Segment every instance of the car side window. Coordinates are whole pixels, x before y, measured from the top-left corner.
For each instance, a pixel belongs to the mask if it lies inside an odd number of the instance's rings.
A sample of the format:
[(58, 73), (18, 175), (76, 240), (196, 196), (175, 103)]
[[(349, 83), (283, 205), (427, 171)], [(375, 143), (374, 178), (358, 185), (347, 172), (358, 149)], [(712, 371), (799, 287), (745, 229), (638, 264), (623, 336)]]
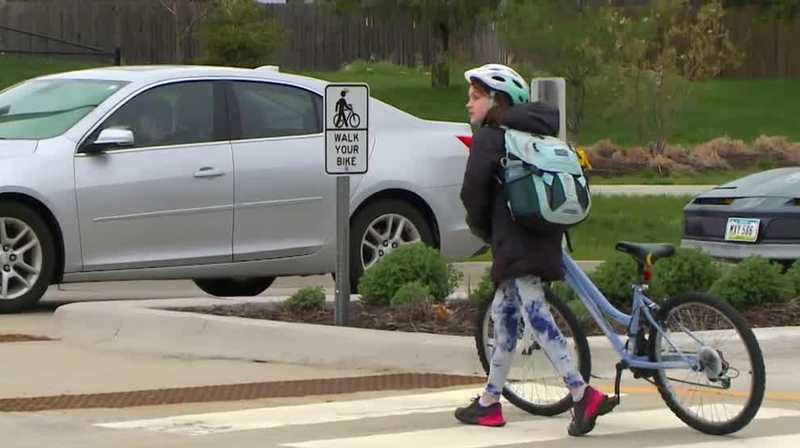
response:
[(284, 85), (261, 82), (233, 82), (231, 91), (238, 110), (240, 128), (239, 135), (233, 134), (237, 139), (252, 139), (317, 134), (322, 132), (321, 117), (322, 110), (321, 99), (319, 95), (303, 89)]
[(112, 114), (99, 129), (122, 128), (133, 131), (136, 148), (209, 142), (215, 140), (214, 121), (214, 86), (212, 82), (197, 81), (177, 83), (161, 86), (145, 91), (128, 102)]

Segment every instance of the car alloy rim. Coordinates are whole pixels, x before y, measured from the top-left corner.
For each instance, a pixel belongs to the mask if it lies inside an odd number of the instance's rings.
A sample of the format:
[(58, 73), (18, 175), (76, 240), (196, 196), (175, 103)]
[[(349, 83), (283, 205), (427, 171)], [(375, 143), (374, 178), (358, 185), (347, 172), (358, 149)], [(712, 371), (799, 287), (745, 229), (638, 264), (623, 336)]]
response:
[(419, 231), (412, 221), (401, 215), (395, 214), (385, 214), (372, 221), (362, 237), (361, 250), (362, 265), (366, 270), (399, 247), (403, 245), (422, 241)]
[(43, 252), (41, 244), (34, 230), (26, 223), (18, 219), (7, 217), (0, 217), (0, 300), (11, 300), (19, 298), (31, 290), (37, 281), (41, 272), (43, 260)]

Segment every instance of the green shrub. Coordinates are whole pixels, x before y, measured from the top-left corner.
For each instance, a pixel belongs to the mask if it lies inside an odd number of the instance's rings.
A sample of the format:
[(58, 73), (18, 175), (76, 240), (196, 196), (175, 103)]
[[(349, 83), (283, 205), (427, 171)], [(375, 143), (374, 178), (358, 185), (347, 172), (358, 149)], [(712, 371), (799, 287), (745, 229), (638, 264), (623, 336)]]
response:
[(569, 287), (565, 281), (559, 281), (550, 283), (550, 288), (552, 292), (564, 302), (579, 301), (577, 296), (575, 292)]
[(284, 308), (292, 312), (296, 312), (316, 310), (323, 310), (326, 298), (324, 287), (307, 287), (299, 290), (283, 303)]
[(493, 299), (496, 289), (491, 276), (491, 267), (487, 268), (478, 285), (477, 289), (469, 291), (469, 300), (472, 304), (477, 305), (489, 300)]
[(792, 287), (788, 278), (782, 275), (780, 266), (760, 257), (750, 257), (741, 262), (713, 284), (710, 293), (715, 296), (727, 301), (740, 310), (747, 309), (765, 303), (784, 301), (790, 295)]
[(785, 275), (792, 289), (792, 294), (795, 298), (800, 297), (800, 260), (798, 260), (788, 269)]
[(368, 304), (378, 304), (389, 305), (392, 298), (403, 285), (416, 281), (427, 287), (435, 301), (444, 301), (455, 289), (463, 275), (447, 263), (437, 250), (419, 243), (402, 246), (386, 256), (378, 263), (364, 272), (359, 282), (358, 289), (363, 301)]
[(593, 319), (591, 315), (588, 310), (580, 300), (576, 299), (565, 302), (566, 304), (572, 311), (575, 315), (579, 325), (586, 331), (588, 332), (590, 328), (593, 324)]
[(696, 249), (678, 249), (673, 257), (658, 261), (653, 268), (652, 298), (672, 297), (689, 292), (706, 292), (720, 276), (720, 270), (712, 257)]
[(248, 67), (255, 67), (273, 62), (273, 55), (281, 43), (282, 33), (279, 20), (268, 16), (264, 8), (253, 0), (213, 0), (208, 16), (200, 27), (199, 35), (204, 46), (206, 57), (205, 63), (216, 65)]
[(599, 266), (590, 276), (593, 282), (613, 305), (623, 310), (630, 309), (632, 298), (632, 285), (641, 282), (636, 263), (631, 257), (623, 254), (614, 254)]
[(400, 308), (406, 306), (414, 306), (428, 304), (432, 301), (430, 290), (427, 286), (418, 281), (414, 281), (406, 284), (399, 288), (391, 300), (390, 304), (392, 308)]

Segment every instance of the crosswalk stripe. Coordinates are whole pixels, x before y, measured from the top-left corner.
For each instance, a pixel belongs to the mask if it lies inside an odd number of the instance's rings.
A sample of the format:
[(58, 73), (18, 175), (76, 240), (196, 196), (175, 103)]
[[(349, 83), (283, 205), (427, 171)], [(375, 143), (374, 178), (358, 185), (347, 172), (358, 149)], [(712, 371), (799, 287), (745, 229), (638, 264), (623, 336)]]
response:
[(449, 391), (361, 400), (253, 409), (236, 411), (177, 416), (164, 418), (119, 422), (98, 423), (94, 426), (112, 429), (138, 429), (156, 432), (178, 433), (197, 436), (218, 433), (257, 429), (266, 429), (286, 426), (341, 422), (369, 418), (375, 418), (423, 413), (451, 412), (458, 406), (466, 405), (471, 394), (477, 390), (458, 389)]
[(157, 432), (178, 433), (190, 435), (200, 435), (256, 429), (264, 429), (295, 425), (331, 423), (364, 419), (424, 413), (435, 413), (451, 411), (457, 406), (464, 405), (469, 397), (469, 392), (465, 390), (452, 390), (443, 392), (425, 394), (387, 397), (374, 399), (254, 409), (236, 411), (189, 415), (155, 419), (96, 424), (96, 426), (114, 429), (139, 429)]
[[(466, 427), (454, 423), (454, 427), (438, 429), (323, 440), (316, 440), (282, 445), (293, 448), (373, 448), (377, 446), (384, 448), (396, 448), (412, 446), (434, 446), (438, 448), (480, 448), (503, 445), (543, 442), (558, 440), (568, 437), (566, 433), (567, 418), (557, 418), (555, 419), (538, 419), (511, 423), (502, 429), (494, 430), (478, 427)], [(668, 409), (658, 409), (641, 411), (619, 412), (603, 417), (602, 422), (594, 432), (595, 435), (628, 433), (642, 431), (677, 428), (684, 425)], [(762, 408), (758, 416), (759, 420), (787, 417), (800, 417), (800, 411), (772, 408)], [(800, 435), (795, 440), (795, 447), (800, 441)]]
[(772, 436), (748, 438), (741, 438), (727, 437), (723, 439), (714, 441), (665, 446), (660, 448), (762, 448), (766, 447), (775, 448), (795, 448), (800, 446), (800, 435), (783, 435), (779, 436)]

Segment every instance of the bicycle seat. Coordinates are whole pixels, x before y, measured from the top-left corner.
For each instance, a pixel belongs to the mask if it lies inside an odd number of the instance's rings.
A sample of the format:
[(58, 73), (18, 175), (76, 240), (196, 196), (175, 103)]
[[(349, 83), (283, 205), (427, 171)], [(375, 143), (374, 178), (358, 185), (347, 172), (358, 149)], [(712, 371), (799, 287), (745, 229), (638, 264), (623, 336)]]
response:
[(655, 264), (658, 259), (667, 258), (675, 254), (675, 249), (673, 245), (669, 244), (642, 244), (622, 241), (617, 243), (616, 250), (630, 255), (641, 265), (646, 265), (649, 257), (650, 264)]

